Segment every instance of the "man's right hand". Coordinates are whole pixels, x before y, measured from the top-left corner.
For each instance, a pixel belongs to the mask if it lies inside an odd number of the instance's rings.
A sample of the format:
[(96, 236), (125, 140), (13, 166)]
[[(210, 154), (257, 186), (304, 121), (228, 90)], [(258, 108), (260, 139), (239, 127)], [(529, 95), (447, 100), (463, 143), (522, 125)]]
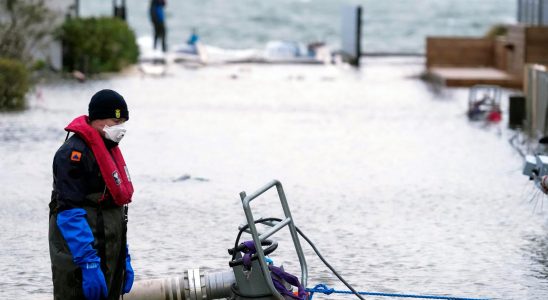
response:
[(107, 289), (106, 281), (103, 273), (100, 267), (100, 263), (86, 263), (81, 266), (83, 282), (82, 281), (82, 286), (85, 298), (88, 300), (95, 300), (106, 299), (108, 294)]

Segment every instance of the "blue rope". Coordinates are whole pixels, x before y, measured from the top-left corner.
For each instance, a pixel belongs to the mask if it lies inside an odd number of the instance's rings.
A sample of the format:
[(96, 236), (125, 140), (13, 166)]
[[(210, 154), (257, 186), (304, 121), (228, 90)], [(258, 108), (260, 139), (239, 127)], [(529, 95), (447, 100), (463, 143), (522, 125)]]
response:
[[(434, 299), (453, 300), (489, 300), (485, 298), (469, 298), (446, 296), (438, 296), (424, 295), (402, 294), (390, 293), (368, 292), (358, 292), (358, 294), (362, 295), (391, 297), (408, 298)], [(355, 294), (350, 291), (346, 291), (336, 290), (332, 288), (328, 288), (326, 284), (319, 284), (312, 288), (307, 288), (306, 291), (310, 293), (308, 300), (312, 300), (313, 296), (315, 292), (322, 293), (328, 295), (333, 293), (342, 294)]]

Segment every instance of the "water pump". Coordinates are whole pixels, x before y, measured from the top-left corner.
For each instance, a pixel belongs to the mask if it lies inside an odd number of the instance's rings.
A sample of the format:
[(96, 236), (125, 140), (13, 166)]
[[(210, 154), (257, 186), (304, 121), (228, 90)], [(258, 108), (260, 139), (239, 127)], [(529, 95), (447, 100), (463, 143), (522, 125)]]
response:
[[(136, 281), (130, 293), (123, 296), (124, 300), (207, 300), (227, 298), (237, 300), (257, 299), (262, 300), (283, 300), (288, 298), (279, 292), (281, 286), (286, 288), (299, 282), (297, 278), (284, 272), (282, 268), (275, 267), (269, 263), (266, 255), (271, 253), (277, 248), (278, 244), (269, 238), (281, 229), (288, 226), (301, 267), (301, 275), (300, 286), (306, 286), (308, 273), (305, 259), (294, 222), (281, 184), (278, 180), (274, 180), (269, 183), (249, 196), (244, 192), (240, 193), (247, 224), (240, 226), (238, 235), (234, 247), (228, 250), (232, 258), (228, 264), (232, 269), (223, 272), (205, 273), (197, 269), (190, 269), (181, 276), (172, 278)], [(275, 186), (284, 214), (285, 219), (255, 219), (249, 203), (254, 200)], [(252, 240), (240, 243), (239, 240), (243, 232), (251, 234)], [(256, 227), (256, 223), (261, 223), (270, 227), (264, 232), (259, 234)], [(298, 295), (304, 294), (304, 288), (299, 288)]]

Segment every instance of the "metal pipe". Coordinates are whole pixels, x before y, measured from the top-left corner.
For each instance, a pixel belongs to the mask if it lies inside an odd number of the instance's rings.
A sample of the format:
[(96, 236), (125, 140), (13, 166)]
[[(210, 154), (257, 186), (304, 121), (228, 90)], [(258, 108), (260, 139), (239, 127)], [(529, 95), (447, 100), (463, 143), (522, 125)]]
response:
[(128, 300), (208, 300), (226, 298), (231, 297), (231, 285), (235, 283), (235, 278), (232, 270), (223, 272), (209, 273), (205, 273), (197, 269), (189, 269), (183, 276), (170, 278), (143, 280), (135, 282), (130, 293), (124, 295), (119, 299)]

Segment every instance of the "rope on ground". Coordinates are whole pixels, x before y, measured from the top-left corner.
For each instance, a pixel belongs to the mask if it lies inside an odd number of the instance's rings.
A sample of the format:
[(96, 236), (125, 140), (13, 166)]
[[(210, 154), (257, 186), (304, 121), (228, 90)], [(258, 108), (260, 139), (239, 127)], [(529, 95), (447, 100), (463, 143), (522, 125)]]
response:
[[(431, 299), (456, 300), (490, 300), (486, 298), (470, 298), (447, 296), (441, 296), (423, 295), (403, 294), (391, 293), (369, 292), (357, 292), (361, 295), (376, 296), (392, 297), (399, 298), (408, 298)], [(336, 290), (331, 288), (324, 284), (319, 284), (312, 288), (307, 288), (306, 291), (310, 293), (308, 300), (312, 300), (314, 293), (322, 293), (328, 295), (335, 293), (338, 294), (354, 294), (353, 292), (349, 291)]]

